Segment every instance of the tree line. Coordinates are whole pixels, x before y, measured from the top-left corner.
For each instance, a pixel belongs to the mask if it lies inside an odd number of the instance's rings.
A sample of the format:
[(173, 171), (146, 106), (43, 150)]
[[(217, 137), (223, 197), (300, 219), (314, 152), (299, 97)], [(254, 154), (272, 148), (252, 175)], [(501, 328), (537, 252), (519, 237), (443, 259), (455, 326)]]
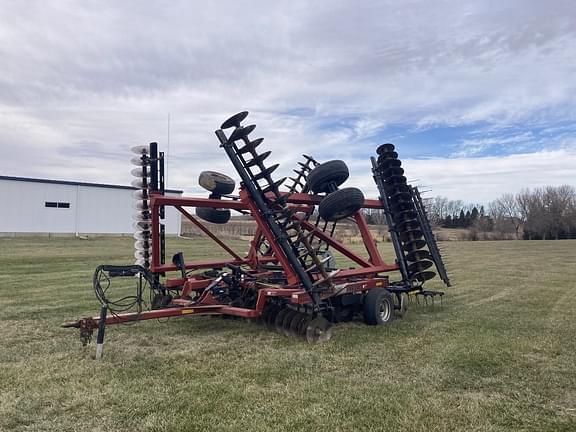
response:
[(517, 239), (559, 239), (576, 238), (576, 189), (568, 184), (560, 186), (546, 186), (532, 190), (524, 189), (515, 194), (507, 193), (488, 204), (487, 209), (478, 204), (466, 204), (459, 200), (450, 200), (445, 197), (435, 197), (427, 200), (427, 212), (432, 223), (437, 226), (448, 228), (469, 228), (476, 231), (506, 234), (512, 234)]

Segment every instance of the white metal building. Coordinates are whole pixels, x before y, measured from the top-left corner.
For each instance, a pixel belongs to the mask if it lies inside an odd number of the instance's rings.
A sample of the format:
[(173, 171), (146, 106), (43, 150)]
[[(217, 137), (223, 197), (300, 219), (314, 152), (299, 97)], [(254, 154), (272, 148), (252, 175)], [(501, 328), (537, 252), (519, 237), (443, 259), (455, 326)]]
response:
[[(132, 216), (135, 212), (133, 205), (134, 200), (132, 195), (135, 188), (126, 186), (14, 177), (0, 176), (0, 234), (53, 233), (86, 234), (129, 234), (134, 232)], [(164, 221), (167, 234), (180, 234), (180, 213), (173, 208), (166, 208), (166, 217)], [(183, 191), (170, 190), (165, 193), (170, 196), (181, 196)]]

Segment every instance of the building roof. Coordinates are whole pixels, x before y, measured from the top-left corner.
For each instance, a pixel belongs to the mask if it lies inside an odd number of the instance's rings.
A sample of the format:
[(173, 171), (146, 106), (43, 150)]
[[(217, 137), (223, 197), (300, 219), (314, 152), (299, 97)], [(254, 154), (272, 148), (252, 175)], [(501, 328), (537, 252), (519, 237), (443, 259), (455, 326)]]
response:
[[(17, 181), (30, 182), (34, 183), (55, 184), (64, 185), (93, 187), (104, 188), (117, 189), (136, 190), (137, 188), (131, 186), (117, 185), (94, 183), (86, 182), (82, 182), (59, 180), (48, 179), (28, 178), (24, 177), (4, 176), (0, 176), (0, 180)], [(183, 190), (167, 189), (166, 188), (165, 192), (174, 193), (183, 193)]]

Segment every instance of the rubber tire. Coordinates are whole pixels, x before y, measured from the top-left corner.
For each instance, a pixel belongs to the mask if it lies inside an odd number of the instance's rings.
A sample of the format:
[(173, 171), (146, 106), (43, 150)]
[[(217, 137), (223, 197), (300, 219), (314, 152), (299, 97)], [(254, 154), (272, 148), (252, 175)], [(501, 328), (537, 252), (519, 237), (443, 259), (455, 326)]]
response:
[[(386, 325), (391, 323), (394, 319), (395, 313), (394, 300), (392, 294), (385, 289), (381, 288), (376, 288), (368, 291), (364, 298), (363, 313), (366, 324), (371, 325)], [(388, 309), (388, 314), (384, 317), (381, 316), (380, 309), (384, 303)]]
[(230, 177), (224, 174), (212, 171), (204, 171), (200, 173), (198, 182), (200, 186), (218, 196), (231, 194), (235, 188), (235, 181)]
[(227, 223), (230, 219), (231, 213), (229, 209), (220, 209), (208, 207), (196, 207), (196, 215), (205, 221), (216, 224), (223, 224)]
[(349, 176), (349, 170), (346, 164), (341, 160), (333, 160), (321, 164), (315, 167), (307, 176), (307, 186), (315, 193), (325, 193), (330, 192), (329, 187), (332, 184), (339, 186), (347, 180)]
[(333, 192), (327, 195), (320, 203), (318, 208), (319, 214), (325, 221), (337, 221), (348, 217), (356, 213), (364, 205), (364, 196), (361, 190), (354, 188), (345, 188)]

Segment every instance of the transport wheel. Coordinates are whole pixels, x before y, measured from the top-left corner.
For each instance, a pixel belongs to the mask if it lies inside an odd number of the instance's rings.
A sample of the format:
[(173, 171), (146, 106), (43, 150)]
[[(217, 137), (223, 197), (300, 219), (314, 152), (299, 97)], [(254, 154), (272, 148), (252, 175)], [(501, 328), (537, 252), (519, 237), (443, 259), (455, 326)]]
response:
[(305, 336), (308, 343), (321, 343), (330, 340), (332, 333), (331, 327), (332, 327), (331, 323), (323, 317), (319, 316), (309, 322), (306, 328), (306, 334)]
[(234, 191), (235, 187), (235, 181), (230, 177), (224, 174), (212, 171), (202, 171), (199, 176), (199, 184), (200, 186), (218, 196), (230, 194)]
[(196, 215), (200, 218), (208, 222), (216, 224), (223, 224), (227, 223), (230, 219), (231, 213), (229, 209), (220, 209), (208, 207), (196, 207)]
[(394, 300), (391, 293), (382, 288), (376, 288), (368, 291), (364, 298), (363, 313), (365, 322), (369, 325), (389, 324), (394, 318)]
[(347, 180), (349, 176), (349, 171), (347, 165), (341, 160), (333, 160), (321, 164), (312, 169), (306, 179), (308, 187), (315, 193), (326, 193), (331, 191), (331, 185), (339, 186)]
[(343, 189), (337, 190), (329, 194), (320, 202), (318, 210), (321, 217), (327, 221), (337, 221), (348, 217), (356, 213), (362, 206), (364, 202), (364, 195), (358, 188), (345, 188)]

